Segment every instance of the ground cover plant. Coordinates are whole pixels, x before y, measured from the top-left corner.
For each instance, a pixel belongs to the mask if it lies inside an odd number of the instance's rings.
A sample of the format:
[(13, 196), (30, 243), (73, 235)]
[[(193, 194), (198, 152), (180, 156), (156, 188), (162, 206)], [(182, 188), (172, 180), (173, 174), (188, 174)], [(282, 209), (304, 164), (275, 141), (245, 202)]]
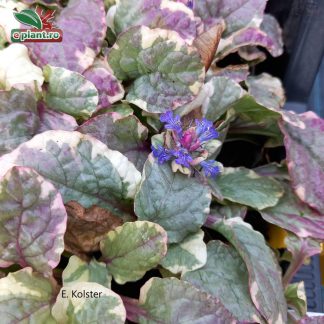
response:
[[(281, 30), (274, 17), (264, 14), (266, 0), (198, 0), (194, 1), (144, 0), (132, 1), (70, 0), (10, 1), (0, 3), (0, 311), (2, 323), (205, 323), (313, 323), (306, 314), (307, 304), (303, 283), (291, 283), (294, 274), (310, 256), (320, 253), (320, 243), (324, 238), (324, 120), (311, 112), (300, 114), (282, 110), (285, 99), (281, 81), (268, 74), (253, 75), (254, 67), (268, 55), (279, 56), (283, 53)], [(34, 9), (56, 9), (53, 25), (63, 31), (63, 43), (10, 43), (10, 30), (24, 26), (15, 17), (26, 22), (27, 8)]]

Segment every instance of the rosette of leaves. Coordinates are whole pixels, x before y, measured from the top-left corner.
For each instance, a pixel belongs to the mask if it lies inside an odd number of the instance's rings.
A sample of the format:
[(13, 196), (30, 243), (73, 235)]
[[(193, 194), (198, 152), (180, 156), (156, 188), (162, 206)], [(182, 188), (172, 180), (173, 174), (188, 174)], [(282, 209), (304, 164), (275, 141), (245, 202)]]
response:
[[(103, 1), (99, 0), (39, 1), (25, 0), (0, 4), (0, 132), (0, 311), (2, 322), (61, 323), (123, 323), (127, 320), (136, 323), (290, 323), (308, 323), (307, 304), (303, 283), (291, 284), (291, 280), (305, 260), (321, 251), (320, 242), (324, 240), (324, 150), (324, 120), (313, 113), (296, 114), (282, 110), (285, 98), (280, 80), (265, 73), (255, 76), (249, 68), (267, 57), (260, 46), (276, 57), (282, 52), (281, 31), (274, 17), (264, 14), (266, 0), (178, 0)], [(36, 2), (57, 10), (53, 25), (63, 30), (63, 43), (46, 43), (10, 44), (10, 30), (18, 27), (12, 11), (22, 22), (36, 24), (32, 13)], [(238, 53), (242, 60), (240, 65), (217, 64), (230, 53)], [(281, 245), (273, 243), (272, 226), (284, 231), (286, 239)], [(282, 259), (290, 262), (285, 272), (280, 266)]]

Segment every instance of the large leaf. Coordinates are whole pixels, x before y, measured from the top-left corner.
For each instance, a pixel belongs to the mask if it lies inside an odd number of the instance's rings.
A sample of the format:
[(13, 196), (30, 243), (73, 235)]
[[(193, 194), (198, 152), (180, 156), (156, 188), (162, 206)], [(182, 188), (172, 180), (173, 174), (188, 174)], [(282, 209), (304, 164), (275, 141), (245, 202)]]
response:
[(67, 5), (55, 19), (54, 24), (63, 31), (63, 41), (60, 43), (43, 43), (37, 42), (27, 44), (31, 52), (31, 56), (37, 65), (42, 67), (47, 64), (62, 67), (81, 73), (87, 69), (93, 62), (95, 57), (99, 52), (104, 39), (106, 30), (105, 13), (103, 1), (99, 0), (70, 0)]
[(231, 79), (226, 77), (212, 77), (204, 86), (204, 91), (206, 91), (206, 95), (202, 106), (202, 112), (205, 117), (210, 120), (215, 121), (221, 117), (233, 104), (245, 94), (245, 92), (241, 86), (237, 83)]
[(139, 305), (145, 310), (144, 314), (139, 315), (139, 323), (144, 324), (162, 323), (179, 324), (185, 324), (189, 323), (196, 324), (222, 324), (226, 323), (231, 324), (237, 322), (231, 314), (222, 304), (219, 300), (211, 296), (204, 292), (200, 291), (190, 284), (184, 281), (181, 281), (175, 278), (151, 278), (141, 289), (139, 301)]
[(261, 210), (268, 207), (275, 206), (278, 202), (280, 198), (284, 193), (284, 189), (279, 182), (269, 177), (263, 177), (251, 170), (242, 167), (238, 168), (232, 168), (224, 168), (224, 170), (218, 178), (209, 180), (212, 186), (216, 186), (223, 198), (240, 204), (249, 206), (256, 209)]
[(37, 131), (39, 126), (39, 118), (37, 114), (36, 101), (33, 93), (27, 89), (23, 91), (13, 89), (10, 91), (0, 91), (0, 127), (1, 131), (0, 142), (0, 156), (13, 150), (20, 144), (32, 138)]
[(113, 26), (117, 34), (118, 34), (132, 26), (143, 25), (153, 28), (158, 28), (176, 31), (184, 39), (189, 42), (193, 41), (197, 34), (197, 30), (195, 18), (193, 12), (188, 7), (181, 3), (177, 3), (167, 0), (139, 0), (135, 2), (132, 0), (122, 0), (117, 2), (116, 11), (114, 17)]
[(21, 44), (13, 44), (0, 51), (0, 89), (10, 90), (14, 85), (21, 84), (27, 84), (33, 88), (36, 81), (38, 88), (42, 86), (44, 79), (41, 69), (32, 63), (28, 55), (28, 50), (26, 46)]
[(291, 177), (293, 188), (299, 198), (313, 208), (324, 214), (324, 148), (323, 144), (324, 140), (324, 119), (322, 119), (312, 112), (308, 112), (298, 115), (291, 112), (285, 112), (280, 126), (284, 134), (284, 142), (286, 150), (289, 173)]
[(222, 18), (225, 20), (226, 24), (225, 36), (230, 34), (247, 26), (253, 26), (258, 27), (262, 20), (263, 14), (266, 4), (266, 0), (194, 0), (194, 11), (197, 16), (200, 16), (206, 25), (213, 25), (217, 19)]
[(21, 270), (13, 273), (9, 273), (7, 277), (0, 279), (0, 305), (1, 323), (41, 323), (56, 324), (51, 314), (50, 305), (53, 298), (52, 288), (50, 282), (37, 273), (33, 273), (31, 268), (25, 268)]
[(167, 252), (167, 235), (163, 228), (157, 224), (145, 221), (127, 222), (126, 223), (109, 232), (106, 237), (100, 243), (100, 247), (102, 254), (102, 259), (107, 265), (108, 270), (119, 284), (123, 284), (128, 281), (135, 281), (141, 278), (149, 270), (157, 265)]
[(148, 129), (144, 126), (141, 123), (136, 116), (131, 115), (131, 116), (122, 117), (120, 114), (112, 112), (113, 113), (106, 113), (92, 118), (80, 126), (77, 130), (82, 133), (91, 135), (106, 144), (111, 149), (117, 150), (124, 154), (141, 171), (149, 153), (149, 152), (145, 141), (148, 135)]
[(272, 207), (262, 210), (261, 214), (264, 219), (270, 223), (274, 224), (291, 232), (300, 237), (307, 238), (307, 237), (324, 240), (324, 216), (309, 207), (300, 200), (294, 193), (288, 183), (282, 183), (285, 190), (284, 196), (279, 200), (278, 204)]
[(99, 98), (97, 90), (93, 83), (92, 83), (79, 73), (68, 70), (64, 68), (47, 65), (44, 68), (44, 73), (45, 79), (49, 84), (46, 92), (44, 92), (44, 98), (47, 105), (51, 108), (58, 111), (66, 113), (75, 117), (87, 118), (96, 110)]
[(170, 109), (174, 109), (187, 103), (193, 100), (198, 93), (202, 85), (205, 73), (203, 64), (197, 49), (186, 44), (176, 32), (160, 29), (153, 29), (143, 26), (138, 26), (131, 28), (120, 35), (108, 56), (108, 62), (118, 79), (123, 80), (135, 79), (126, 98), (132, 103), (149, 112), (164, 112)]
[(95, 282), (100, 284), (105, 287), (110, 288), (111, 282), (111, 277), (108, 272), (105, 263), (99, 262), (95, 259), (93, 259), (88, 263), (73, 255), (69, 259), (68, 265), (67, 265), (62, 274), (63, 286), (70, 286), (77, 282)]
[(14, 151), (0, 158), (0, 171), (2, 175), (10, 168), (15, 165), (26, 166), (34, 168), (39, 174), (53, 183), (59, 190), (62, 195), (65, 203), (74, 199), (87, 208), (95, 204), (109, 209), (113, 213), (117, 215), (127, 209), (126, 200), (134, 197), (141, 176), (132, 163), (129, 162), (127, 158), (117, 151), (110, 150), (102, 143), (93, 137), (76, 132), (58, 131), (47, 131), (34, 137), (29, 141), (22, 144)]
[(185, 273), (182, 279), (188, 281), (198, 288), (218, 298), (222, 303), (239, 321), (252, 322), (263, 322), (251, 299), (249, 289), (249, 276), (244, 262), (236, 250), (232, 247), (226, 245), (219, 241), (210, 241), (207, 246), (208, 256), (206, 265), (198, 270)]
[(110, 106), (114, 103), (120, 100), (124, 97), (124, 91), (123, 87), (113, 74), (111, 70), (106, 61), (97, 59), (93, 65), (82, 74), (95, 85), (99, 93), (99, 97), (98, 108), (105, 108)]
[(14, 167), (6, 173), (0, 182), (0, 267), (6, 267), (15, 263), (19, 264), (23, 267), (30, 266), (39, 272), (49, 274), (58, 264), (60, 260), (60, 256), (64, 249), (63, 237), (66, 227), (67, 216), (61, 196), (51, 183), (45, 180), (32, 169), (21, 167)]
[(52, 309), (52, 314), (58, 323), (91, 323), (92, 321), (106, 323), (108, 318), (110, 324), (125, 324), (126, 312), (124, 306), (120, 297), (111, 290), (97, 283), (91, 282), (76, 282), (70, 286), (62, 288)]
[(40, 126), (38, 130), (38, 133), (44, 132), (48, 130), (62, 130), (71, 131), (75, 130), (78, 126), (78, 125), (75, 119), (71, 116), (67, 114), (53, 110), (47, 108), (45, 104), (43, 102), (39, 102), (37, 107), (40, 120)]
[(171, 244), (168, 246), (168, 250), (166, 256), (162, 259), (161, 264), (164, 268), (175, 274), (183, 274), (186, 272), (195, 270), (200, 268), (205, 265), (207, 258), (207, 252), (206, 245), (203, 240), (204, 236), (204, 232), (200, 229), (198, 232), (187, 236), (184, 240), (178, 243)]
[(253, 230), (251, 226), (243, 221), (241, 218), (232, 218), (221, 222), (216, 225), (216, 230), (222, 234), (236, 249), (245, 263), (249, 273), (249, 282), (250, 294), (255, 306), (268, 323), (287, 323), (287, 307), (283, 292), (283, 287), (281, 277), (281, 272), (273, 253), (266, 244), (263, 236), (258, 232)]
[(209, 207), (211, 200), (211, 196), (208, 187), (197, 181), (196, 179), (190, 178), (182, 174), (172, 172), (171, 167), (167, 164), (161, 165), (154, 161), (152, 155), (150, 155), (144, 167), (142, 182), (135, 198), (135, 212), (139, 219), (144, 220), (148, 220), (159, 224), (168, 232), (168, 242), (173, 243), (182, 241), (188, 234), (197, 232), (205, 221), (209, 212)]

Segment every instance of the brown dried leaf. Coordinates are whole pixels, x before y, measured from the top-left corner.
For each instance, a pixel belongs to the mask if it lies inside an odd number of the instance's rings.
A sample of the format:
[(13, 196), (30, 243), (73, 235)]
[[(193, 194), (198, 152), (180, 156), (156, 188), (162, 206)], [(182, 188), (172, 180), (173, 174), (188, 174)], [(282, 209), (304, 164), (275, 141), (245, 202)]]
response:
[(215, 25), (205, 32), (201, 34), (193, 41), (193, 45), (197, 48), (200, 55), (205, 66), (206, 71), (208, 70), (212, 62), (217, 50), (217, 48), (221, 38), (221, 34), (223, 33), (225, 26), (223, 20), (222, 22)]
[(75, 201), (69, 201), (65, 206), (68, 214), (67, 229), (64, 237), (65, 245), (65, 250), (66, 250), (84, 259), (88, 259), (90, 253), (99, 250), (99, 243), (105, 236), (107, 232), (114, 229), (118, 226), (122, 225), (123, 222), (121, 218), (117, 217), (107, 210), (97, 206), (93, 206), (89, 208), (85, 208)]

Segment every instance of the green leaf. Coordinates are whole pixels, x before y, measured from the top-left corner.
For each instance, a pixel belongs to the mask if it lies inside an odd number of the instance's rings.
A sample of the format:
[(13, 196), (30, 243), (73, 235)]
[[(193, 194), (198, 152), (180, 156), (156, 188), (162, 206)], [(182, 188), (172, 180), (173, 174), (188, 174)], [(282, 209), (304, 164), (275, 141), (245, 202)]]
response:
[(107, 323), (107, 319), (109, 319), (109, 324), (124, 324), (126, 319), (126, 311), (120, 296), (115, 293), (111, 290), (97, 283), (89, 282), (78, 282), (70, 286), (61, 288), (55, 303), (52, 309), (52, 314), (58, 323), (63, 324), (78, 324), (95, 322), (96, 323)]
[(0, 91), (0, 127), (1, 131), (0, 142), (0, 156), (13, 150), (20, 144), (31, 139), (38, 129), (40, 121), (37, 112), (36, 101), (33, 93), (27, 89), (23, 91), (13, 89), (10, 91)]
[(192, 271), (201, 268), (206, 263), (207, 257), (207, 252), (206, 245), (203, 240), (204, 236), (204, 232), (200, 229), (198, 232), (187, 236), (182, 242), (178, 243), (170, 244), (168, 247), (168, 251), (166, 255), (162, 260), (160, 264), (166, 269), (175, 274), (179, 273), (183, 274), (188, 271)]
[(61, 196), (55, 187), (38, 174), (33, 169), (22, 167), (12, 167), (0, 181), (0, 267), (7, 267), (13, 264), (18, 264), (23, 267), (30, 266), (39, 272), (47, 275), (51, 275), (52, 271), (60, 262), (61, 254), (64, 250), (64, 244), (63, 237), (66, 230), (67, 214)]
[(237, 83), (231, 79), (226, 77), (212, 77), (204, 86), (204, 90), (207, 94), (202, 105), (202, 112), (205, 117), (209, 120), (214, 121), (218, 120), (233, 104), (243, 96), (245, 92), (241, 86)]
[(174, 109), (191, 101), (196, 97), (203, 83), (205, 74), (204, 68), (199, 55), (197, 49), (186, 44), (176, 32), (160, 29), (153, 29), (143, 26), (131, 27), (125, 32), (120, 35), (115, 44), (108, 54), (108, 62), (117, 78), (121, 80), (135, 80), (131, 86), (127, 98), (128, 101), (149, 112), (161, 113), (170, 109)]
[(98, 91), (94, 85), (79, 73), (71, 71), (61, 67), (55, 67), (48, 65), (46, 65), (43, 70), (45, 81), (49, 83), (47, 90), (44, 94), (44, 98), (47, 105), (51, 108), (58, 111), (66, 113), (75, 117), (84, 118), (88, 118), (96, 110), (99, 99)]
[(279, 182), (269, 177), (263, 177), (251, 170), (241, 167), (239, 168), (225, 168), (221, 175), (214, 180), (208, 180), (212, 185), (217, 187), (224, 199), (244, 205), (246, 205), (259, 210), (276, 205), (281, 197), (284, 193), (284, 189)]
[(307, 312), (307, 305), (305, 289), (303, 280), (302, 282), (295, 283), (288, 285), (288, 286), (285, 291), (285, 295), (287, 302), (288, 306), (289, 306), (295, 309), (301, 317), (305, 316)]
[(41, 20), (36, 12), (31, 9), (24, 9), (18, 13), (14, 12), (14, 15), (17, 20), (23, 24), (35, 27), (38, 29), (42, 29), (43, 25)]
[(259, 313), (254, 306), (250, 296), (249, 287), (249, 276), (245, 265), (239, 254), (233, 247), (226, 245), (219, 241), (210, 241), (207, 246), (208, 258), (205, 266), (197, 270), (185, 273), (182, 279), (188, 281), (198, 288), (218, 298), (222, 303), (239, 321), (248, 322), (255, 322), (259, 323), (263, 322)]
[(64, 270), (62, 275), (63, 285), (66, 286), (70, 286), (77, 282), (95, 282), (100, 284), (105, 287), (110, 288), (111, 282), (111, 277), (108, 272), (105, 264), (101, 262), (96, 261), (96, 259), (93, 259), (88, 263), (82, 260), (73, 254), (69, 259), (68, 264)]
[(9, 273), (7, 277), (0, 279), (0, 305), (1, 323), (43, 323), (54, 324), (55, 322), (51, 314), (50, 305), (53, 298), (52, 288), (50, 282), (37, 273), (33, 273), (31, 268), (25, 268), (13, 273)]
[(249, 282), (250, 294), (255, 306), (266, 321), (270, 323), (287, 323), (287, 307), (283, 292), (283, 288), (280, 268), (271, 249), (267, 246), (263, 236), (258, 232), (253, 230), (251, 226), (240, 218), (233, 218), (220, 222), (214, 228), (225, 237), (236, 249), (245, 263), (249, 273)]
[(107, 265), (108, 270), (113, 276), (116, 282), (120, 284), (130, 281), (135, 281), (143, 277), (145, 272), (157, 266), (166, 253), (167, 249), (167, 235), (163, 228), (157, 224), (144, 221), (127, 222), (112, 231), (108, 232), (107, 237), (100, 242), (100, 247), (102, 254), (102, 259)]
[(150, 278), (141, 289), (140, 293), (139, 304), (146, 312), (139, 315), (139, 324), (169, 323), (186, 324), (214, 324), (235, 323), (235, 319), (228, 310), (224, 307), (220, 301), (204, 292), (197, 289), (189, 283), (175, 278)]
[(207, 217), (211, 200), (211, 195), (208, 187), (201, 183), (196, 178), (189, 178), (182, 174), (172, 172), (170, 165), (168, 163), (161, 165), (154, 161), (153, 155), (150, 155), (144, 166), (143, 177), (138, 191), (135, 197), (135, 212), (140, 220), (148, 220), (159, 224), (168, 232), (168, 243), (174, 243), (182, 241), (187, 235), (197, 232), (204, 223)]
[(105, 145), (93, 137), (76, 132), (53, 130), (34, 136), (31, 140), (20, 145), (17, 149), (6, 155), (0, 158), (0, 175), (2, 175), (10, 168), (15, 165), (21, 166), (25, 166), (33, 168), (46, 179), (53, 183), (56, 188), (60, 191), (65, 202), (73, 200), (77, 201), (86, 208), (93, 205), (97, 205), (107, 209), (115, 215), (120, 216), (129, 211), (128, 205), (130, 199), (133, 199), (141, 178), (140, 174), (132, 163), (124, 156), (120, 152), (111, 150)]

